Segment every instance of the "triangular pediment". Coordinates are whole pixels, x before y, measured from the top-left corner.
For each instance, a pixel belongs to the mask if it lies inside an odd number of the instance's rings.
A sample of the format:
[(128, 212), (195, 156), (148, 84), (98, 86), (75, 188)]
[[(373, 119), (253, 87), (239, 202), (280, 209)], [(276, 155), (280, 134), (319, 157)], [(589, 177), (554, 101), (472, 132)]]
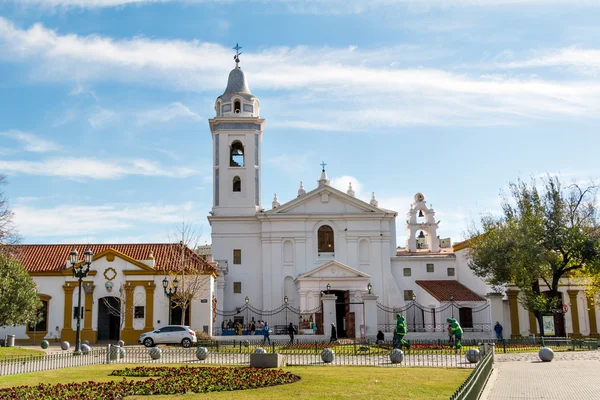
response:
[(276, 208), (265, 212), (268, 214), (281, 214), (334, 213), (354, 214), (375, 213), (387, 213), (392, 211), (373, 206), (372, 205), (327, 185), (319, 187), (312, 191), (300, 196), (293, 200), (283, 204)]
[(369, 280), (371, 276), (337, 261), (333, 260), (326, 263), (308, 272), (299, 275), (297, 280), (324, 279), (346, 279)]

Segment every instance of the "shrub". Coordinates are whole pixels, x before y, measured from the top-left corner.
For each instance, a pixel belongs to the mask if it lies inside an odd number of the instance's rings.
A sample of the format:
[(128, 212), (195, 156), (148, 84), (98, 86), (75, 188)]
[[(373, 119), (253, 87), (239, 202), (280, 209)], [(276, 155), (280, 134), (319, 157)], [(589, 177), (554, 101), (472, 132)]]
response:
[(195, 332), (198, 341), (203, 340), (212, 340), (213, 338), (208, 333), (204, 331), (196, 330)]
[[(53, 384), (40, 384), (36, 386), (22, 386), (4, 389), (0, 389), (0, 399), (28, 399), (63, 400), (76, 398), (81, 400), (96, 399), (121, 399), (129, 396), (152, 395), (172, 395), (183, 394), (191, 392), (198, 393), (252, 389), (296, 382), (301, 377), (279, 370), (247, 368), (211, 367), (153, 367), (142, 366), (113, 371), (110, 376), (123, 376), (123, 381), (99, 382), (90, 381), (81, 383)], [(127, 377), (148, 377), (148, 380), (127, 380)]]

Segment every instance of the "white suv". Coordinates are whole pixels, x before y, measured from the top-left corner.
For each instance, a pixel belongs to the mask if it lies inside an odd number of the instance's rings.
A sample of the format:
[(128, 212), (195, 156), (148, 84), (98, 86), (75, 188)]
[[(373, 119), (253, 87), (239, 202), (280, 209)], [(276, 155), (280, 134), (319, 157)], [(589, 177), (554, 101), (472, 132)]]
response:
[(181, 325), (169, 325), (153, 331), (141, 334), (137, 343), (143, 344), (147, 347), (151, 347), (157, 344), (180, 344), (187, 349), (197, 342), (196, 334), (190, 327)]

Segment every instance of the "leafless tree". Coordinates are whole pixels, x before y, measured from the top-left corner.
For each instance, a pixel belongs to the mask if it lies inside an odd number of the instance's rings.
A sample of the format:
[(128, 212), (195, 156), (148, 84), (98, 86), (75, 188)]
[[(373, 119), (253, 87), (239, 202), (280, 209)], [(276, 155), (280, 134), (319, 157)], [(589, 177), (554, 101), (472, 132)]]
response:
[[(102, 298), (103, 303), (106, 307), (108, 315), (111, 315), (120, 317), (120, 331), (122, 331), (126, 320), (128, 315), (132, 314), (132, 317), (135, 318), (134, 311), (135, 313), (135, 307), (141, 305), (145, 304), (142, 293), (138, 293), (136, 297), (135, 293), (134, 291), (133, 304), (131, 309), (127, 309), (126, 304), (127, 291), (126, 287), (123, 283), (118, 290), (119, 297), (113, 296), (120, 300), (118, 307), (111, 303), (107, 297)], [(132, 287), (130, 290), (134, 290), (136, 288)]]
[(197, 247), (202, 235), (202, 229), (192, 225), (182, 222), (180, 227), (176, 228), (169, 236), (170, 250), (170, 255), (179, 269), (168, 271), (172, 278), (169, 282), (173, 283), (174, 278), (178, 278), (177, 294), (172, 297), (172, 307), (181, 309), (182, 314), (181, 319), (183, 325), (189, 305), (194, 301), (204, 298), (208, 299), (210, 295), (209, 290), (209, 277), (203, 274), (203, 266), (207, 262), (194, 251)]
[(0, 173), (0, 244), (14, 244), (19, 242), (21, 238), (14, 224), (13, 219), (14, 214), (9, 207), (8, 201), (4, 195), (1, 187), (7, 183), (6, 177)]

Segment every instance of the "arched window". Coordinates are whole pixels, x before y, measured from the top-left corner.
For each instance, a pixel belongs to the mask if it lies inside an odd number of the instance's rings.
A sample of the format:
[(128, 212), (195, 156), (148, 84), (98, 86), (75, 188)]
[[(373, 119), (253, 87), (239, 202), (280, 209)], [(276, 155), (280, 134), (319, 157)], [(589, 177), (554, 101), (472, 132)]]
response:
[(241, 111), (241, 102), (238, 100), (237, 99), (234, 103), (234, 113), (240, 113)]
[(232, 143), (231, 147), (230, 166), (233, 167), (244, 167), (244, 149), (242, 143), (238, 141), (236, 141)]
[(362, 263), (368, 263), (370, 260), (369, 241), (365, 239), (364, 239), (359, 242), (359, 261)]
[(333, 253), (334, 251), (334, 231), (330, 226), (324, 225), (318, 229), (318, 252)]
[(236, 176), (233, 179), (233, 192), (241, 192), (241, 181), (240, 177)]

